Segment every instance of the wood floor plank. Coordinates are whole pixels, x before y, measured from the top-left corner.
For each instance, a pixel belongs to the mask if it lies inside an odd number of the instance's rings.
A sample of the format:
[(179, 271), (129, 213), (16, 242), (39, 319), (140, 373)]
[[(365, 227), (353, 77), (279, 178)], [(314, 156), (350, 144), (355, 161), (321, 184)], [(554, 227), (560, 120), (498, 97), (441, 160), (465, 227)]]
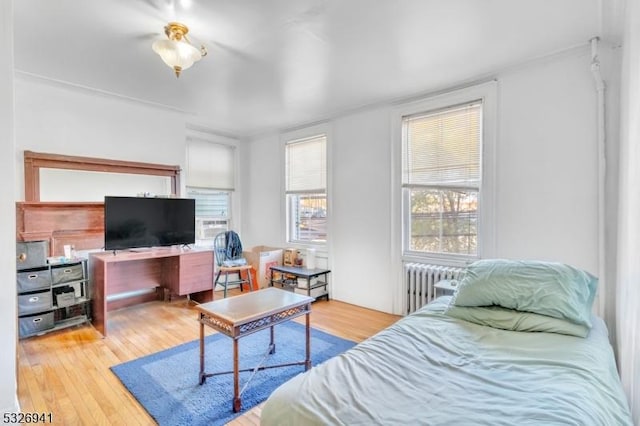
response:
[[(53, 413), (54, 424), (75, 425), (153, 425), (154, 421), (111, 371), (112, 366), (198, 339), (199, 329), (194, 303), (182, 298), (171, 302), (152, 302), (109, 312), (109, 335), (104, 337), (88, 324), (32, 338), (20, 340), (18, 347), (18, 398), (23, 412)], [(311, 326), (340, 337), (360, 342), (396, 321), (400, 317), (332, 300), (313, 303), (311, 318)], [(229, 423), (236, 426), (259, 425), (262, 404)], [(239, 290), (231, 290), (230, 297), (239, 294)], [(222, 292), (216, 292), (215, 298), (222, 298)], [(214, 333), (211, 329), (205, 328), (207, 335)]]
[[(82, 420), (82, 424), (108, 424), (108, 419), (102, 410), (99, 398), (95, 396), (91, 387), (88, 387), (86, 382), (87, 372), (90, 368), (86, 368), (86, 364), (83, 363), (83, 357), (79, 357), (77, 351), (61, 351), (59, 355), (63, 364), (66, 374), (67, 383), (73, 383), (73, 386), (68, 386), (68, 391), (72, 400), (76, 402), (75, 406)], [(84, 367), (78, 368), (79, 364)]]

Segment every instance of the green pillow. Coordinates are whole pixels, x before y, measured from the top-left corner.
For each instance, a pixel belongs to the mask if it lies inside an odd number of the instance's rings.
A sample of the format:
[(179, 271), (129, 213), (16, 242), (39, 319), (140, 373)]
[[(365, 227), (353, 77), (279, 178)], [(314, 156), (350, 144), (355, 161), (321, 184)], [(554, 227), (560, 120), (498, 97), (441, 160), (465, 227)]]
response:
[(565, 320), (537, 314), (529, 312), (522, 312), (497, 306), (483, 307), (464, 307), (449, 305), (444, 314), (452, 317), (489, 327), (507, 330), (525, 332), (545, 332), (562, 334), (580, 337), (585, 337), (588, 335), (590, 328), (584, 325), (578, 324)]
[(597, 287), (597, 279), (588, 273), (564, 264), (551, 262), (492, 259), (477, 261), (468, 266), (459, 284), (458, 289), (452, 300), (452, 305), (469, 307), (486, 306), (498, 306), (524, 312), (530, 312), (570, 321), (579, 324), (591, 327), (591, 310)]

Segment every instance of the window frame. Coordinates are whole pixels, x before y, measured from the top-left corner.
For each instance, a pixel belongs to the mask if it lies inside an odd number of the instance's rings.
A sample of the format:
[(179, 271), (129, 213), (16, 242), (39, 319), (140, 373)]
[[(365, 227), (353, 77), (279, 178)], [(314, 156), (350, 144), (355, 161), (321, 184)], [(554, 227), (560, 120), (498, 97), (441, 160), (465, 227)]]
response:
[[(287, 244), (294, 244), (309, 245), (320, 246), (326, 244), (326, 235), (324, 241), (320, 240), (311, 240), (293, 239), (292, 236), (296, 227), (292, 222), (294, 215), (292, 209), (295, 202), (292, 198), (295, 197), (302, 197), (307, 196), (316, 197), (324, 194), (325, 206), (327, 203), (326, 189), (324, 193), (316, 192), (305, 192), (307, 191), (298, 192), (290, 191), (285, 194), (286, 200), (286, 213), (287, 217), (286, 221), (287, 225)], [(325, 224), (327, 214), (325, 209)], [(299, 229), (297, 233), (301, 233)]]
[[(497, 108), (496, 104), (497, 92), (497, 82), (491, 81), (485, 83), (437, 95), (398, 106), (394, 112), (392, 129), (393, 135), (392, 169), (394, 178), (392, 189), (392, 196), (395, 201), (395, 214), (392, 218), (392, 227), (397, 235), (392, 250), (399, 255), (401, 262), (426, 262), (454, 266), (463, 266), (479, 258), (495, 256), (495, 151)], [(478, 214), (477, 255), (423, 252), (409, 249), (411, 235), (410, 222), (407, 218), (410, 213), (410, 191), (403, 188), (402, 161), (404, 137), (404, 118), (410, 116), (442, 110), (479, 100), (482, 101), (482, 134), (480, 158), (481, 176), (478, 197)]]
[[(185, 175), (183, 193), (188, 197), (188, 188), (200, 189), (217, 192), (226, 192), (228, 195), (228, 208), (226, 220), (218, 217), (196, 216), (196, 222), (200, 219), (225, 220), (227, 229), (241, 233), (241, 208), (242, 188), (241, 181), (238, 174), (240, 169), (239, 167), (242, 145), (237, 139), (212, 133), (207, 129), (192, 125), (187, 125), (187, 134), (185, 142)], [(189, 151), (189, 144), (193, 142), (198, 143), (205, 143), (224, 147), (230, 150), (231, 154), (232, 167), (233, 175), (232, 179), (233, 183), (231, 188), (221, 187), (213, 182), (209, 184), (197, 185), (189, 185)], [(213, 239), (197, 239), (196, 243), (207, 247), (213, 244)]]
[(186, 186), (185, 190), (187, 198), (193, 198), (191, 191), (193, 190), (197, 191), (199, 190), (210, 191), (216, 193), (225, 193), (227, 200), (227, 209), (224, 215), (198, 215), (198, 209), (196, 205), (196, 214), (195, 218), (196, 222), (196, 240), (202, 242), (208, 242), (213, 243), (214, 236), (207, 238), (200, 238), (199, 236), (198, 221), (204, 221), (209, 220), (213, 221), (224, 222), (225, 231), (231, 230), (232, 207), (233, 191), (226, 189), (220, 189), (205, 187)]
[[(327, 124), (323, 123), (304, 128), (285, 132), (281, 136), (282, 182), (282, 195), (283, 219), (284, 242), (289, 246), (302, 248), (309, 247), (313, 247), (323, 251), (327, 250), (329, 243), (330, 236), (331, 208), (330, 194), (331, 178), (330, 151), (331, 129)], [(307, 139), (312, 139), (320, 136), (325, 136), (325, 166), (326, 180), (324, 192), (326, 207), (326, 237), (325, 241), (316, 241), (296, 240), (292, 239), (291, 216), (289, 201), (292, 194), (303, 195), (313, 195), (319, 193), (316, 191), (287, 191), (286, 185), (287, 175), (287, 168), (286, 161), (288, 144)]]
[[(216, 235), (221, 232), (227, 231), (232, 229), (232, 213), (233, 209), (232, 205), (233, 195), (233, 191), (225, 189), (222, 190), (213, 188), (187, 186), (185, 189), (185, 196), (188, 198), (192, 198), (189, 190), (199, 190), (212, 191), (218, 193), (226, 193), (227, 201), (227, 208), (226, 215), (215, 216), (209, 215), (198, 215), (196, 206), (195, 226), (196, 236), (196, 246), (205, 247), (213, 246), (213, 243)], [(201, 227), (200, 223), (205, 221), (209, 221), (224, 222), (224, 230), (222, 229), (207, 237), (202, 237), (201, 234), (207, 232), (199, 228)], [(215, 226), (215, 228), (219, 228), (221, 226)]]
[[(411, 191), (416, 189), (419, 190), (440, 190), (444, 191), (449, 189), (453, 190), (468, 191), (477, 191), (480, 199), (481, 188), (475, 188), (469, 187), (465, 188), (459, 187), (452, 188), (445, 185), (439, 186), (426, 186), (413, 185), (409, 186), (403, 186), (402, 190), (402, 201), (403, 241), (403, 255), (415, 258), (428, 258), (446, 261), (448, 259), (456, 263), (479, 259), (479, 242), (482, 229), (478, 223), (478, 231), (476, 235), (477, 240), (476, 244), (477, 254), (473, 255), (456, 253), (434, 252), (429, 252), (410, 249), (411, 229), (411, 224), (410, 220), (411, 216)], [(483, 207), (478, 201), (478, 220)]]
[[(424, 256), (442, 258), (451, 258), (458, 260), (478, 259), (478, 241), (480, 237), (481, 227), (477, 225), (476, 240), (476, 253), (472, 254), (454, 253), (448, 253), (441, 251), (424, 251), (411, 249), (411, 242), (414, 237), (412, 233), (413, 217), (411, 209), (411, 201), (414, 190), (436, 191), (442, 193), (448, 190), (473, 192), (477, 193), (476, 197), (478, 201), (477, 217), (484, 206), (479, 201), (482, 190), (482, 178), (483, 166), (482, 149), (484, 142), (480, 133), (478, 162), (480, 177), (478, 185), (466, 186), (452, 186), (443, 181), (429, 185), (416, 183), (405, 183), (405, 177), (402, 178), (402, 195), (403, 199), (402, 208), (403, 234), (403, 254), (413, 256)], [(406, 115), (402, 116), (402, 156), (404, 161), (406, 155), (405, 150), (407, 146), (408, 121), (421, 116), (434, 116), (465, 108), (467, 106), (480, 105), (480, 131), (482, 126), (484, 103), (482, 98), (463, 103), (433, 110), (423, 111), (417, 114)], [(403, 175), (405, 166), (403, 164)]]

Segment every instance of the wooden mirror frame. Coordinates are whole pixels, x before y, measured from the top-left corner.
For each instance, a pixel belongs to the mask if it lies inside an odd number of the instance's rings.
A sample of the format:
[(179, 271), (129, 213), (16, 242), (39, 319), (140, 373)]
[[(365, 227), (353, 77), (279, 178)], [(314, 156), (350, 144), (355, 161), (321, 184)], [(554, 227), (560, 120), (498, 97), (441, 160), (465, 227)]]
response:
[(40, 202), (40, 168), (46, 168), (103, 172), (108, 173), (116, 173), (139, 174), (157, 176), (165, 176), (171, 179), (171, 194), (177, 197), (180, 187), (179, 177), (180, 173), (180, 166), (105, 159), (62, 155), (24, 151), (24, 168), (25, 202)]

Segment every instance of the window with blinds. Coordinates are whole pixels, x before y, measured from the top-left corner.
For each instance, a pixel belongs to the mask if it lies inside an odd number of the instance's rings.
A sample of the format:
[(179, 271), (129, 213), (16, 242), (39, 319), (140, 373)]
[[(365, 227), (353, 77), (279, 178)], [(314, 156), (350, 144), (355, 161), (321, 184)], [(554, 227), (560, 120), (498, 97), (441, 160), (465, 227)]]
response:
[(235, 147), (191, 138), (187, 143), (186, 183), (187, 197), (195, 199), (196, 217), (196, 238), (199, 245), (210, 245), (217, 234), (228, 230), (231, 219), (231, 198), (235, 185)]
[(287, 220), (287, 241), (305, 243), (326, 243), (327, 231), (326, 227), (327, 213), (327, 194), (326, 135), (322, 134), (313, 137), (288, 141), (285, 146), (285, 185)]
[(186, 186), (205, 188), (214, 188), (220, 190), (234, 191), (235, 183), (235, 147), (218, 143), (214, 143), (196, 139), (187, 140)]
[(410, 252), (473, 256), (478, 254), (478, 203), (482, 176), (481, 163), (482, 141), (482, 101), (475, 101), (444, 109), (403, 117), (402, 182), (404, 205), (403, 218), (405, 222), (405, 251)]

